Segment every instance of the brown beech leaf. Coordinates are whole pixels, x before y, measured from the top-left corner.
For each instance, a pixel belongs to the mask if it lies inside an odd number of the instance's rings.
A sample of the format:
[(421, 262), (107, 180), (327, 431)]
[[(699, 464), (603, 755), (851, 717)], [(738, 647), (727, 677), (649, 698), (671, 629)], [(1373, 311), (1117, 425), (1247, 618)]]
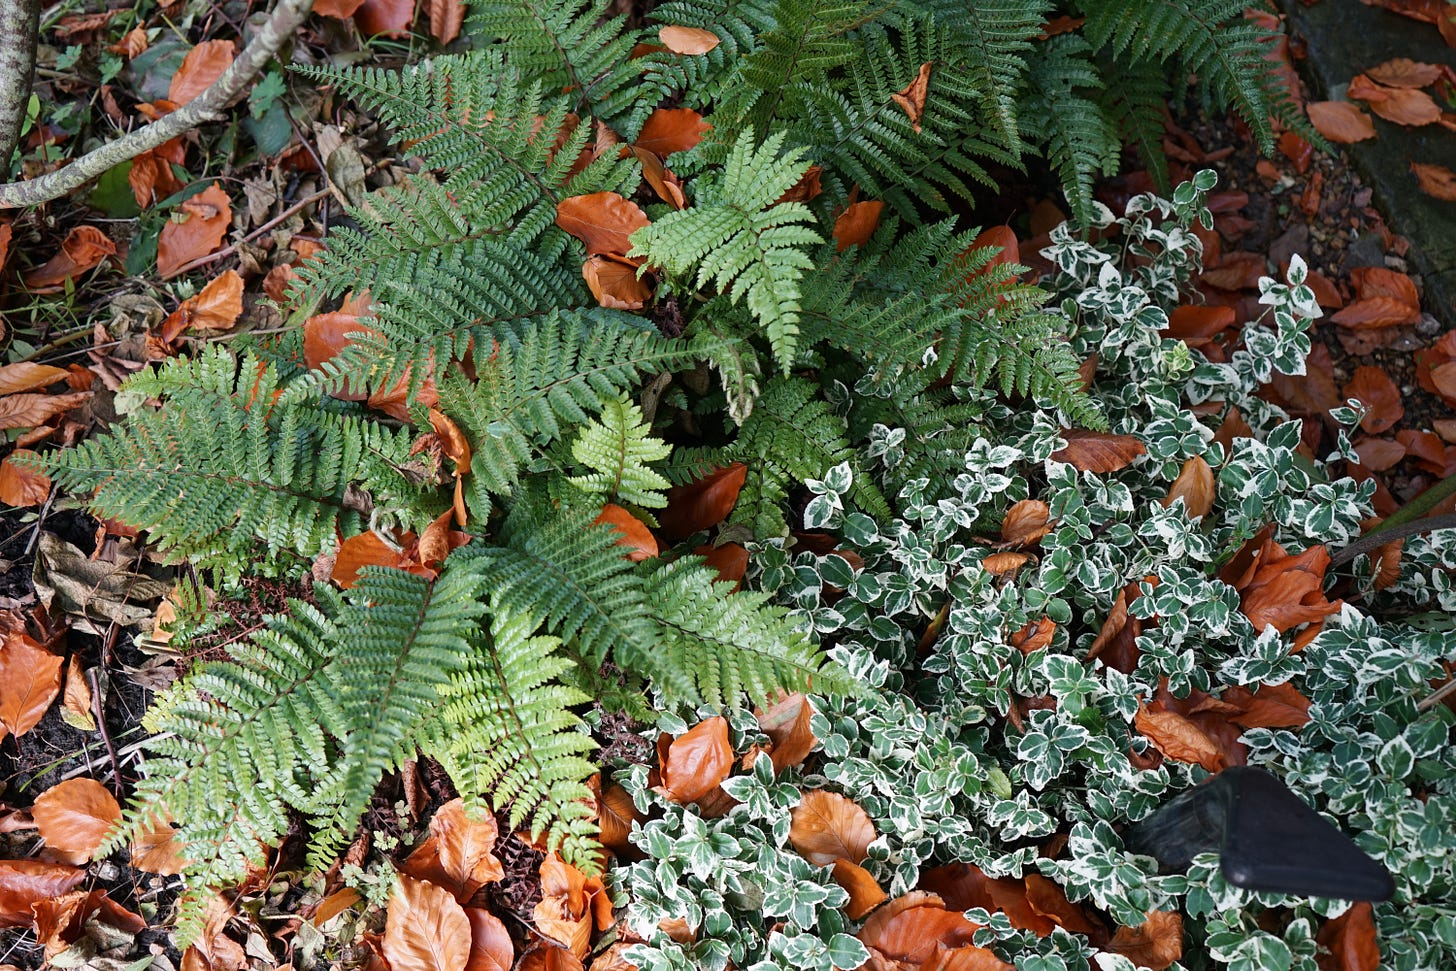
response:
[(234, 62), (235, 44), (229, 40), (211, 40), (198, 44), (187, 53), (171, 80), (168, 91), (167, 100), (180, 107), (191, 101), (209, 87)]
[(920, 965), (920, 971), (1014, 971), (1015, 966), (1001, 959), (991, 950), (973, 945), (964, 945), (957, 947), (949, 947), (937, 943), (936, 952)]
[(704, 557), (704, 564), (712, 568), (717, 572), (719, 580), (734, 584), (732, 593), (739, 590), (749, 562), (749, 555), (746, 548), (736, 543), (725, 543), (718, 546), (703, 546), (696, 548), (693, 552)]
[(1150, 708), (1141, 704), (1134, 718), (1134, 726), (1166, 757), (1180, 761), (1197, 764), (1211, 772), (1219, 772), (1226, 764), (1224, 755), (1215, 741), (1187, 717), (1176, 712)]
[(811, 165), (795, 185), (785, 192), (776, 202), (803, 202), (807, 203), (822, 193), (822, 185), (821, 178), (823, 170), (820, 165)]
[(20, 460), (35, 457), (37, 453), (27, 449), (17, 449), (0, 462), (0, 503), (17, 507), (37, 506), (43, 503), (51, 491), (51, 480), (41, 472), (35, 471), (29, 466), (20, 464)]
[(970, 944), (979, 926), (966, 919), (962, 913), (948, 910), (938, 895), (921, 891), (913, 891), (887, 903), (871, 915), (857, 935), (862, 943), (887, 957), (913, 967), (923, 964), (934, 955), (939, 947), (959, 948)]
[(1421, 191), (1437, 199), (1450, 202), (1456, 202), (1456, 173), (1449, 168), (1440, 165), (1412, 162), (1410, 168), (1417, 178)]
[(1014, 572), (1029, 561), (1030, 557), (1026, 553), (1014, 552), (1001, 552), (988, 555), (982, 559), (981, 564), (983, 568), (987, 573), (997, 576)]
[(1385, 88), (1381, 97), (1366, 101), (1372, 112), (1389, 121), (1406, 126), (1424, 126), (1440, 120), (1442, 114), (1441, 109), (1426, 91), (1407, 88)]
[(463, 23), (465, 8), (464, 0), (428, 0), (426, 10), (429, 20), (431, 35), (442, 45), (448, 45), (459, 36)]
[(1372, 435), (1380, 434), (1397, 424), (1403, 417), (1405, 412), (1399, 389), (1383, 368), (1365, 365), (1357, 368), (1343, 391), (1344, 397), (1359, 399), (1369, 410), (1359, 426)]
[(465, 913), (470, 926), (471, 942), (469, 957), (464, 971), (510, 971), (515, 959), (514, 945), (509, 933), (502, 921), (483, 908), (466, 908)]
[(1421, 88), (1433, 84), (1443, 74), (1440, 66), (1432, 64), (1417, 62), (1407, 58), (1394, 58), (1366, 71), (1365, 74), (1374, 80), (1389, 87), (1404, 88)]
[(1384, 295), (1376, 295), (1351, 302), (1330, 318), (1335, 324), (1358, 329), (1374, 329), (1411, 323), (1419, 319), (1419, 308), (1412, 309), (1410, 305), (1401, 299)]
[(1377, 971), (1382, 965), (1371, 903), (1357, 902), (1339, 916), (1326, 921), (1317, 934), (1316, 942), (1330, 953), (1318, 953), (1316, 959), (1320, 971)]
[(207, 189), (183, 202), (164, 225), (158, 239), (158, 271), (163, 278), (174, 276), (188, 263), (212, 252), (220, 246), (232, 219), (230, 199), (215, 181)]
[(131, 863), (133, 868), (146, 872), (169, 876), (182, 874), (187, 864), (182, 845), (177, 838), (177, 831), (169, 818), (154, 817), (149, 823), (138, 829), (131, 847)]
[(1026, 624), (1023, 628), (1011, 635), (1009, 642), (1026, 656), (1035, 651), (1048, 646), (1052, 643), (1057, 627), (1056, 623), (1047, 616), (1043, 616), (1040, 620)]
[(1419, 296), (1414, 283), (1409, 275), (1382, 267), (1363, 266), (1351, 269), (1350, 278), (1357, 295), (1360, 299), (1382, 296), (1394, 298), (1414, 309), (1415, 316), (1411, 323), (1419, 319)]
[(1382, 472), (1391, 469), (1407, 455), (1407, 448), (1399, 442), (1390, 439), (1372, 438), (1364, 438), (1354, 444), (1361, 467), (1373, 472)]
[(585, 243), (588, 255), (603, 253), (624, 255), (631, 249), (630, 234), (650, 223), (646, 214), (634, 203), (615, 192), (599, 192), (565, 199), (557, 205), (556, 225)]
[(697, 145), (712, 126), (704, 121), (698, 112), (687, 108), (658, 108), (648, 117), (638, 137), (633, 144), (664, 159), (679, 151), (685, 151)]
[(1375, 137), (1375, 131), (1371, 120), (1353, 103), (1342, 101), (1309, 102), (1307, 109), (1309, 119), (1318, 132), (1332, 142), (1348, 144)]
[(582, 267), (582, 275), (599, 306), (627, 310), (640, 310), (652, 296), (652, 287), (649, 280), (638, 275), (639, 262), (613, 254), (595, 254), (588, 257)]
[(86, 878), (86, 871), (80, 867), (29, 860), (0, 860), (0, 927), (18, 927), (30, 925), (33, 919), (32, 905), (70, 892)]
[(736, 462), (728, 466), (711, 472), (685, 485), (672, 488), (667, 494), (668, 505), (658, 516), (661, 534), (669, 541), (676, 542), (702, 530), (708, 529), (723, 521), (732, 510), (746, 480), (747, 464)]
[(1070, 932), (1087, 935), (1095, 941), (1106, 936), (1106, 928), (1091, 919), (1084, 908), (1071, 902), (1062, 887), (1051, 880), (1033, 871), (1028, 871), (1023, 878), (1026, 890), (1026, 899), (1032, 910)]
[(1220, 700), (1237, 706), (1239, 711), (1229, 714), (1228, 719), (1244, 728), (1300, 728), (1309, 721), (1310, 701), (1291, 684), (1287, 682), (1276, 685), (1261, 684), (1255, 693), (1241, 686), (1230, 687), (1223, 692)]
[(359, 571), (368, 566), (381, 566), (405, 570), (426, 576), (412, 554), (417, 541), (413, 533), (405, 533), (400, 538), (401, 549), (396, 549), (373, 531), (369, 531), (344, 540), (340, 545), (331, 572), (331, 577), (342, 589), (349, 589), (359, 581)]
[(629, 149), (641, 164), (643, 176), (660, 199), (670, 204), (676, 209), (684, 209), (687, 200), (678, 177), (664, 166), (660, 158), (655, 153), (634, 145)]
[(229, 269), (208, 283), (200, 292), (184, 301), (162, 324), (161, 336), (164, 343), (170, 344), (181, 334), (190, 329), (206, 331), (226, 331), (233, 327), (242, 312), (243, 279), (235, 270)]
[(661, 27), (658, 34), (660, 42), (670, 51), (680, 55), (703, 55), (713, 50), (721, 43), (721, 39), (714, 33), (705, 29), (672, 25)]
[(862, 867), (842, 859), (838, 859), (833, 862), (832, 879), (848, 892), (849, 899), (845, 906), (845, 914), (853, 920), (860, 920), (886, 900), (888, 896), (872, 875)]
[(6, 631), (0, 641), (0, 726), (17, 737), (25, 734), (36, 726), (60, 692), (63, 659), (52, 653), (23, 631)]
[(62, 368), (28, 362), (20, 362), (0, 367), (0, 395), (26, 392), (39, 391), (66, 378), (69, 372)]
[(50, 847), (73, 857), (72, 862), (84, 862), (90, 859), (106, 835), (120, 818), (121, 810), (116, 798), (100, 783), (88, 778), (79, 778), (61, 782), (36, 797), (32, 812), (38, 831)]
[(804, 790), (800, 803), (791, 812), (790, 842), (799, 853), (816, 865), (829, 866), (842, 859), (859, 865), (866, 857), (869, 845), (877, 838), (872, 821), (864, 810), (845, 796), (825, 790)]
[(611, 527), (619, 533), (615, 544), (627, 549), (627, 558), (636, 563), (659, 555), (658, 544), (647, 525), (620, 505), (607, 502), (593, 524), (603, 524)]
[(430, 820), (428, 838), (407, 858), (399, 871), (417, 879), (429, 881), (449, 891), (462, 903), (468, 901), (482, 886), (503, 879), (504, 867), (493, 851), (498, 835), (496, 820), (490, 813), (481, 811), (476, 819), (466, 813), (463, 800), (457, 797), (440, 808)]
[(682, 804), (698, 801), (716, 789), (732, 770), (733, 754), (729, 738), (727, 720), (720, 716), (714, 716), (705, 720), (668, 744), (665, 757), (661, 758), (661, 771), (664, 787), (672, 801)]
[(449, 890), (402, 874), (397, 876), (393, 894), (389, 902), (382, 949), (392, 971), (464, 971), (471, 953), (471, 927), (464, 911)]
[(354, 12), (354, 20), (361, 33), (366, 36), (384, 35), (392, 37), (402, 37), (407, 34), (412, 21), (415, 9), (414, 0), (365, 0)]
[(1237, 317), (1234, 307), (1196, 304), (1178, 306), (1169, 314), (1169, 327), (1160, 333), (1166, 336), (1185, 341), (1205, 341), (1236, 325)]
[(91, 392), (72, 392), (54, 395), (35, 393), (18, 394), (0, 397), (0, 430), (35, 427), (82, 404), (91, 398)]
[(45, 264), (27, 271), (21, 276), (26, 287), (33, 290), (46, 290), (56, 288), (99, 265), (103, 260), (117, 254), (117, 248), (114, 242), (97, 227), (83, 225), (73, 228), (62, 243), (61, 250)]
[(598, 799), (598, 821), (601, 841), (604, 846), (620, 853), (631, 845), (628, 839), (633, 822), (642, 818), (629, 794), (620, 785), (611, 785)]
[(1163, 971), (1182, 958), (1182, 915), (1176, 912), (1150, 911), (1144, 923), (1135, 927), (1124, 926), (1117, 929), (1107, 947), (1109, 951), (1125, 956), (1141, 967), (1149, 968), (1153, 971)]
[(891, 98), (905, 111), (911, 122), (915, 132), (921, 132), (921, 120), (923, 113), (933, 61), (921, 64), (916, 78), (898, 92), (891, 94)]
[[(811, 728), (814, 706), (803, 693), (794, 693), (784, 698), (767, 710), (759, 713), (757, 719), (760, 729), (770, 738), (771, 746), (767, 751), (776, 772), (802, 764), (818, 741)], [(745, 759), (746, 767), (753, 760)]]
[(1213, 508), (1215, 497), (1215, 479), (1211, 468), (1201, 456), (1193, 456), (1186, 461), (1162, 503), (1165, 507), (1169, 507), (1181, 497), (1190, 519), (1197, 519), (1207, 514)]
[(1067, 446), (1051, 454), (1052, 460), (1068, 463), (1081, 471), (1104, 473), (1117, 471), (1129, 465), (1146, 451), (1144, 444), (1134, 436), (1113, 434), (1080, 429), (1063, 429), (1061, 435)]
[(833, 236), (836, 242), (836, 251), (842, 252), (852, 246), (861, 245), (870, 239), (878, 226), (882, 211), (885, 205), (883, 201), (876, 200), (851, 203), (836, 219), (833, 230)]
[(227, 934), (227, 927), (235, 913), (233, 905), (222, 894), (213, 894), (207, 903), (205, 925), (196, 942), (182, 956), (181, 971), (241, 971), (249, 966), (249, 961), (242, 945)]
[(171, 140), (136, 157), (128, 174), (128, 182), (138, 206), (145, 209), (181, 190), (185, 184), (176, 176), (173, 166), (182, 166), (185, 161), (185, 147), (180, 137)]
[(93, 697), (82, 667), (79, 654), (73, 653), (67, 663), (62, 699), (63, 708), (60, 715), (66, 723), (80, 730), (89, 732), (97, 730), (93, 708)]
[(935, 868), (922, 872), (920, 887), (940, 895), (950, 909), (961, 911), (979, 906), (993, 913), (1005, 913), (1014, 927), (1048, 937), (1058, 924), (1033, 908), (1025, 880), (1008, 877), (991, 878), (973, 864), (959, 863)]
[(523, 954), (514, 971), (584, 971), (582, 960), (564, 948), (548, 944), (540, 944)]
[(345, 19), (351, 17), (362, 4), (364, 0), (316, 0), (313, 7), (313, 13), (322, 16), (327, 16), (339, 19)]
[(590, 939), (593, 928), (604, 929), (612, 925), (611, 902), (600, 877), (588, 877), (578, 869), (553, 854), (544, 859), (540, 868), (542, 899), (535, 907), (533, 914), (538, 930), (545, 936), (563, 946), (579, 959), (584, 959), (590, 948)]
[(33, 908), (36, 939), (43, 945), (48, 962), (81, 939), (87, 922), (92, 920), (129, 934), (134, 935), (146, 929), (146, 922), (109, 898), (103, 889), (87, 892), (78, 890), (35, 903)]
[(1001, 529), (1002, 538), (1008, 544), (1021, 546), (1035, 542), (1051, 532), (1050, 507), (1041, 500), (1023, 499), (1012, 505), (1005, 515)]
[(1326, 601), (1323, 591), (1323, 584), (1330, 557), (1324, 545), (1312, 546), (1297, 556), (1288, 556), (1278, 544), (1270, 543), (1269, 552), (1258, 565), (1248, 583), (1241, 588), (1241, 610), (1258, 631), (1271, 624), (1281, 634), (1301, 624), (1319, 621), (1340, 609), (1341, 603)]

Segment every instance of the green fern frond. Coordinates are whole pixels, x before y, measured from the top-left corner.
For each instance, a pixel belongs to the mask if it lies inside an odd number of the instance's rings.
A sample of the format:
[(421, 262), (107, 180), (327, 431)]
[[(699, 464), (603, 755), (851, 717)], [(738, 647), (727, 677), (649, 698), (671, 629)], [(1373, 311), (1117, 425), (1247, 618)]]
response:
[(790, 368), (796, 345), (801, 276), (814, 265), (804, 249), (823, 240), (803, 224), (813, 222), (813, 213), (801, 203), (775, 203), (809, 168), (800, 149), (781, 154), (786, 135), (777, 133), (755, 148), (754, 139), (746, 132), (733, 147), (719, 184), (702, 189), (693, 207), (669, 214), (633, 234), (631, 256), (642, 256), (677, 277), (696, 271), (694, 287), (714, 287), (737, 302), (745, 298), (748, 308), (765, 328), (777, 362), (786, 371)]
[(1115, 172), (1122, 144), (1097, 100), (1087, 94), (1104, 88), (1104, 81), (1088, 57), (1090, 50), (1081, 35), (1063, 34), (1047, 40), (1030, 60), (1028, 107), (1038, 120), (1047, 157), (1060, 179), (1075, 218), (1083, 227), (1091, 224), (1093, 183), (1100, 177)]
[(571, 477), (567, 480), (583, 492), (617, 502), (649, 508), (666, 507), (667, 500), (663, 492), (672, 484), (650, 467), (650, 463), (663, 460), (670, 454), (671, 448), (659, 439), (653, 437), (639, 407), (626, 396), (604, 402), (600, 420), (593, 420), (581, 430), (572, 445), (572, 455), (576, 462), (591, 469), (591, 473)]

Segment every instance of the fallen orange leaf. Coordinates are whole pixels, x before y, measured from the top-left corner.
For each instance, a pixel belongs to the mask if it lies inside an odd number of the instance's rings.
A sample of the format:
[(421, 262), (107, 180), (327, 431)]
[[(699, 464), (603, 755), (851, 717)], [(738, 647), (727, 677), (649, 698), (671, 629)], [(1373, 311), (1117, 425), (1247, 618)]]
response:
[(854, 802), (840, 794), (820, 789), (803, 791), (800, 803), (791, 812), (790, 844), (805, 858), (819, 866), (829, 866), (841, 859), (857, 865), (866, 858), (869, 846), (876, 837), (874, 826), (868, 814)]
[[(786, 697), (766, 711), (757, 714), (758, 727), (771, 739), (767, 752), (776, 772), (802, 764), (818, 741), (811, 727), (814, 707), (805, 694), (795, 693)], [(745, 767), (751, 766), (753, 759), (745, 757)]]
[(1399, 389), (1383, 368), (1367, 365), (1357, 368), (1343, 390), (1344, 397), (1359, 399), (1369, 409), (1359, 427), (1371, 434), (1379, 434), (1398, 424), (1405, 412)]
[(1187, 717), (1179, 713), (1140, 705), (1134, 717), (1134, 726), (1165, 756), (1176, 760), (1200, 765), (1210, 772), (1217, 772), (1226, 766), (1225, 758), (1217, 743)]
[(1317, 934), (1316, 942), (1329, 951), (1328, 955), (1320, 954), (1317, 959), (1320, 971), (1378, 971), (1382, 965), (1371, 903), (1356, 902), (1340, 916), (1327, 920)]
[(117, 254), (116, 244), (96, 227), (83, 225), (73, 228), (62, 243), (61, 250), (46, 263), (23, 274), (22, 278), (26, 286), (33, 290), (47, 290), (53, 287), (58, 287), (97, 266), (105, 259)]
[(389, 902), (382, 949), (392, 971), (461, 971), (469, 960), (471, 944), (471, 927), (463, 909), (448, 890), (406, 875), (397, 875), (393, 894)]
[(48, 497), (52, 483), (48, 477), (30, 467), (19, 464), (19, 460), (36, 456), (36, 452), (26, 449), (17, 449), (0, 462), (0, 503), (18, 507), (38, 506)]
[(1011, 635), (1008, 642), (1024, 654), (1028, 655), (1051, 644), (1057, 629), (1057, 624), (1046, 615), (1037, 621), (1028, 623), (1018, 631)]
[(1145, 967), (1157, 971), (1163, 971), (1181, 958), (1183, 926), (1182, 915), (1176, 912), (1150, 911), (1144, 923), (1135, 927), (1125, 926), (1118, 928), (1106, 949), (1130, 959), (1140, 967)]
[(601, 877), (588, 877), (578, 869), (552, 854), (541, 863), (540, 871), (542, 898), (535, 906), (533, 914), (538, 930), (545, 936), (563, 946), (579, 959), (584, 958), (590, 949), (590, 939), (593, 928), (602, 931), (613, 924), (612, 906)]
[(1051, 455), (1052, 460), (1068, 463), (1081, 471), (1105, 473), (1121, 470), (1145, 453), (1146, 449), (1142, 442), (1134, 436), (1113, 434), (1079, 429), (1062, 429), (1061, 436), (1068, 444)]
[(490, 813), (482, 811), (477, 819), (467, 815), (462, 798), (457, 797), (440, 808), (429, 823), (429, 836), (406, 860), (399, 871), (417, 879), (426, 880), (451, 892), (463, 905), (483, 886), (503, 879), (504, 867), (494, 852), (498, 834), (496, 820)]
[(845, 914), (853, 920), (860, 920), (886, 900), (888, 896), (871, 874), (862, 867), (842, 859), (838, 859), (833, 862), (832, 879), (849, 893), (849, 899), (845, 906)]
[(746, 480), (747, 464), (736, 462), (726, 467), (712, 471), (688, 484), (672, 488), (667, 494), (668, 504), (658, 515), (661, 534), (670, 541), (675, 542), (722, 522), (732, 510)]
[(857, 935), (862, 943), (887, 958), (914, 967), (922, 964), (932, 957), (940, 947), (958, 948), (972, 944), (973, 937), (979, 926), (966, 919), (962, 913), (947, 910), (940, 896), (922, 891), (914, 891), (887, 903), (871, 915)]
[(70, 857), (69, 862), (80, 863), (88, 861), (120, 818), (121, 810), (116, 798), (100, 783), (88, 778), (78, 778), (61, 782), (42, 793), (36, 799), (31, 811), (39, 833), (51, 848)]
[(215, 82), (232, 63), (234, 58), (235, 46), (231, 40), (211, 40), (199, 44), (189, 51), (172, 77), (166, 99), (177, 107), (181, 107), (195, 98)]
[(428, 0), (426, 10), (429, 20), (431, 36), (442, 45), (448, 45), (459, 36), (464, 19), (465, 5), (461, 0)]
[(78, 867), (44, 862), (36, 860), (0, 860), (0, 927), (21, 927), (31, 925), (33, 918), (32, 905), (71, 891), (86, 878), (86, 870)]
[(873, 235), (879, 224), (884, 202), (876, 200), (851, 203), (836, 219), (833, 231), (837, 251), (842, 252), (850, 247), (866, 243)]
[(679, 151), (685, 151), (696, 146), (712, 126), (704, 121), (698, 112), (687, 108), (658, 108), (649, 116), (634, 143), (637, 147), (650, 151), (664, 159)]
[(588, 255), (603, 253), (625, 255), (631, 248), (630, 235), (651, 222), (641, 208), (616, 192), (599, 192), (565, 199), (557, 205), (556, 225), (585, 243)]
[(606, 503), (593, 524), (606, 524), (618, 532), (617, 545), (628, 549), (627, 558), (635, 563), (655, 557), (659, 552), (657, 541), (646, 524), (618, 504)]
[(1390, 87), (1405, 88), (1419, 88), (1429, 86), (1441, 77), (1442, 71), (1438, 65), (1416, 62), (1407, 58), (1395, 58), (1364, 72), (1372, 79)]
[(463, 971), (511, 971), (515, 956), (514, 944), (507, 929), (501, 920), (483, 908), (466, 908), (465, 913), (470, 925), (471, 937), (470, 955)]
[(131, 865), (137, 870), (169, 876), (181, 875), (187, 864), (182, 845), (177, 837), (177, 831), (169, 818), (154, 818), (150, 823), (139, 829), (131, 848)]
[(1215, 498), (1215, 479), (1211, 468), (1201, 456), (1193, 456), (1185, 462), (1178, 476), (1170, 487), (1169, 493), (1162, 503), (1167, 508), (1181, 497), (1190, 519), (1197, 519), (1211, 511)]
[(214, 182), (207, 189), (183, 202), (161, 230), (158, 241), (158, 271), (164, 279), (178, 274), (184, 265), (210, 253), (220, 246), (231, 222), (232, 212), (230, 201), (218, 183)]
[(1049, 506), (1041, 500), (1025, 499), (1017, 502), (1010, 507), (1005, 515), (1001, 529), (1002, 538), (1005, 543), (1018, 546), (1036, 542), (1049, 533), (1052, 526)]
[(660, 27), (658, 35), (661, 42), (671, 52), (682, 55), (701, 55), (709, 53), (721, 43), (720, 38), (712, 32), (704, 29), (674, 25)]
[(0, 727), (16, 736), (23, 736), (37, 725), (60, 692), (63, 659), (50, 651), (22, 630), (5, 631), (0, 644)]
[(174, 172), (173, 165), (182, 166), (185, 161), (185, 147), (180, 137), (173, 139), (134, 158), (128, 174), (128, 182), (138, 207), (146, 208), (182, 189), (184, 184)]
[(1342, 603), (1326, 601), (1323, 591), (1325, 571), (1331, 559), (1324, 545), (1313, 546), (1296, 556), (1288, 556), (1278, 544), (1270, 543), (1270, 554), (1257, 566), (1250, 581), (1240, 589), (1241, 610), (1258, 631), (1271, 625), (1281, 634), (1301, 624), (1319, 621), (1340, 609)]
[(597, 800), (601, 843), (608, 848), (620, 852), (631, 846), (628, 838), (631, 832), (633, 822), (642, 818), (629, 794), (621, 786), (612, 785)]
[(365, 0), (354, 12), (355, 22), (361, 33), (366, 36), (384, 35), (392, 37), (402, 37), (407, 34), (414, 16), (415, 7), (414, 0)]
[(1307, 109), (1308, 116), (1315, 129), (1323, 136), (1333, 142), (1348, 144), (1375, 137), (1375, 132), (1372, 122), (1355, 104), (1343, 101), (1309, 102)]
[(183, 301), (179, 306), (162, 324), (161, 337), (164, 343), (170, 344), (185, 331), (192, 329), (207, 331), (225, 331), (233, 327), (242, 312), (243, 279), (235, 270), (229, 269), (207, 284), (199, 293)]
[(332, 17), (338, 19), (351, 18), (362, 4), (364, 0), (316, 0), (312, 12), (318, 15)]
[(722, 716), (714, 716), (705, 720), (681, 736), (666, 743), (659, 741), (660, 771), (666, 793), (673, 801), (682, 804), (697, 802), (717, 788), (733, 768), (733, 754), (728, 733), (728, 723)]
[(614, 254), (593, 254), (587, 258), (582, 267), (582, 275), (599, 306), (627, 310), (640, 310), (652, 295), (652, 288), (648, 280), (638, 275), (639, 263)]
[(891, 98), (905, 111), (911, 122), (915, 132), (921, 132), (921, 121), (928, 90), (928, 85), (933, 62), (926, 62), (921, 65), (916, 78), (898, 92), (891, 94)]
[(53, 395), (32, 393), (18, 394), (0, 397), (0, 430), (37, 426), (84, 403), (92, 397), (91, 392), (72, 392)]
[(1412, 162), (1410, 168), (1417, 178), (1421, 190), (1434, 198), (1445, 201), (1456, 202), (1456, 174), (1451, 169), (1438, 165)]
[(61, 368), (27, 362), (20, 362), (0, 367), (0, 395), (22, 392), (37, 391), (66, 378), (69, 372)]

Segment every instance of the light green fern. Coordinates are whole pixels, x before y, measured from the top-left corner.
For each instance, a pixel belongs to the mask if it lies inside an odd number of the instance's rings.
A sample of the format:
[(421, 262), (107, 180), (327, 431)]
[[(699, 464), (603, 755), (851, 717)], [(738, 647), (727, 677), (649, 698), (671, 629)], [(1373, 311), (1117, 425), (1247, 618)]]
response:
[(620, 397), (605, 403), (600, 420), (593, 420), (583, 427), (572, 445), (572, 456), (578, 463), (591, 469), (589, 473), (570, 477), (567, 481), (586, 493), (641, 507), (660, 508), (668, 505), (664, 492), (672, 484), (649, 464), (668, 458), (671, 448), (659, 439), (653, 437), (640, 408), (628, 398)]

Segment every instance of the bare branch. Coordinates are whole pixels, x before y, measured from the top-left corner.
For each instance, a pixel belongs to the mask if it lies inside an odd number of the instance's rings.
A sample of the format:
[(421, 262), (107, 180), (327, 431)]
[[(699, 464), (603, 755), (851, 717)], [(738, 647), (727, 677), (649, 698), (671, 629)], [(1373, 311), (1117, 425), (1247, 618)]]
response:
[[(225, 106), (246, 89), (251, 81), (301, 25), (313, 6), (313, 0), (279, 0), (276, 8), (254, 38), (221, 76), (197, 97), (172, 113), (99, 147), (60, 169), (29, 181), (0, 185), (0, 209), (38, 205), (65, 195), (113, 167), (161, 145), (203, 123), (220, 117)], [(1, 8), (15, 0), (0, 0)]]

